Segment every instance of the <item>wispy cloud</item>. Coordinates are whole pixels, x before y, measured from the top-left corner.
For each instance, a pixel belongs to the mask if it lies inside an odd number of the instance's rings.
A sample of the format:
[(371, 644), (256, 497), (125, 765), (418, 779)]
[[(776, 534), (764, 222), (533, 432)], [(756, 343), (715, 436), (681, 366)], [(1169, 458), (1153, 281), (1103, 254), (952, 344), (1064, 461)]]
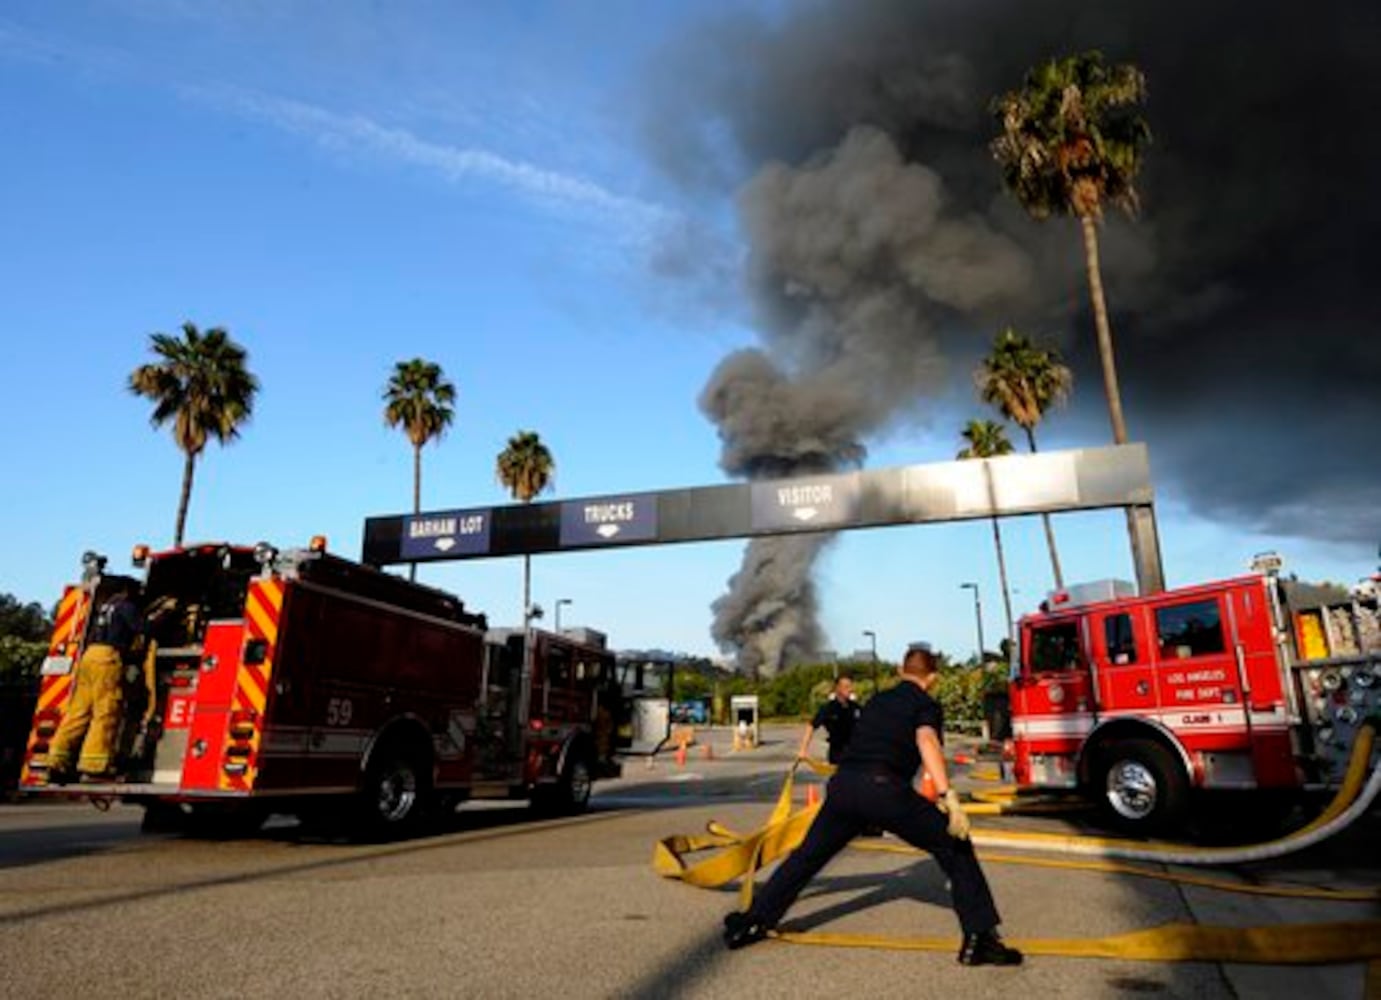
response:
[[(366, 157), (427, 172), (451, 185), (498, 186), (545, 211), (572, 217), (614, 233), (618, 242), (644, 248), (657, 244), (663, 232), (679, 220), (679, 213), (654, 202), (627, 195), (573, 171), (557, 169), (488, 148), (485, 136), (515, 133), (514, 123), (528, 120), (543, 109), (530, 109), (495, 120), (492, 108), (471, 106), (469, 118), (455, 123), (482, 139), (474, 144), (449, 143), (427, 138), (408, 128), (386, 123), (365, 114), (344, 112), (226, 82), (204, 83), (176, 82), (177, 72), (154, 75), (135, 54), (117, 47), (39, 33), (0, 16), (0, 59), (42, 64), (99, 79), (132, 80), (174, 92), (181, 99), (280, 130), (343, 156)], [(169, 17), (195, 14), (199, 6), (178, 0), (128, 0), (134, 9)], [(543, 136), (544, 142), (560, 141), (550, 128)]]
[(406, 129), (385, 125), (359, 114), (342, 114), (300, 101), (236, 90), (184, 88), (186, 97), (218, 105), (244, 117), (261, 121), (330, 149), (359, 151), (426, 170), (453, 184), (476, 180), (500, 185), (523, 197), (550, 205), (588, 213), (641, 231), (664, 220), (667, 212), (656, 204), (619, 194), (590, 180), (501, 155), (482, 148), (451, 145), (424, 139)]
[(61, 68), (65, 72), (108, 77), (129, 74), (135, 67), (135, 61), (127, 54), (115, 49), (75, 45), (36, 33), (12, 21), (0, 18), (0, 57), (21, 62)]

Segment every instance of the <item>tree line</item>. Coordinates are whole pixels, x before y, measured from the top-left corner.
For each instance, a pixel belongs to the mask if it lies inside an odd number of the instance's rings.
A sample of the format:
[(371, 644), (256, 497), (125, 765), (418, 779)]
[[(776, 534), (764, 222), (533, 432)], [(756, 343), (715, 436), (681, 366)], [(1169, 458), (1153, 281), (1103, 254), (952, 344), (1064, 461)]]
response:
[(48, 646), (48, 642), (53, 625), (52, 617), (36, 602), (24, 603), (11, 594), (0, 594), (0, 686), (31, 683), (37, 675)]
[[(899, 683), (895, 663), (880, 661), (876, 664), (807, 663), (794, 666), (768, 679), (755, 679), (742, 675), (723, 676), (710, 670), (678, 665), (670, 694), (677, 701), (704, 699), (712, 701), (712, 710), (722, 714), (712, 721), (726, 723), (729, 700), (733, 695), (754, 694), (759, 698), (759, 714), (766, 719), (807, 719), (830, 695), (837, 677), (850, 676), (857, 696), (865, 704), (877, 691), (887, 690)], [(975, 661), (957, 662), (940, 652), (940, 679), (932, 693), (944, 710), (947, 724), (975, 725), (983, 720), (983, 697), (990, 692), (1006, 692), (1008, 678), (1006, 663), (980, 666)]]

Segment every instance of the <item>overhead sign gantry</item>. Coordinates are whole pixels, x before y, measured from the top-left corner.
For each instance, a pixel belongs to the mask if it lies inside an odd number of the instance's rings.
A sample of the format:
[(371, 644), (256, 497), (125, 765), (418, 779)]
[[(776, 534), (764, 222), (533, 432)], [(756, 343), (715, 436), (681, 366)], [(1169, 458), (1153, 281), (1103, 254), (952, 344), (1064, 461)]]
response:
[(1140, 593), (1155, 593), (1164, 587), (1147, 452), (1142, 443), (1117, 446), (906, 466), (730, 484), (577, 498), (537, 503), (441, 510), (367, 518), (365, 524), (362, 561), (377, 566), (725, 539), (1112, 508), (1126, 508), (1133, 537), (1133, 556)]

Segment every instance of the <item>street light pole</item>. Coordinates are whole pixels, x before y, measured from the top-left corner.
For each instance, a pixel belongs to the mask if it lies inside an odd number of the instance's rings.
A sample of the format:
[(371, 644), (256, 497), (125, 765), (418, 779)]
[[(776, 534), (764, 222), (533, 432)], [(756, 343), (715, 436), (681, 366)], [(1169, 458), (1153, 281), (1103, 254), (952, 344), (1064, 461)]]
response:
[(557, 634), (561, 634), (561, 609), (563, 605), (569, 605), (573, 603), (572, 599), (560, 598), (555, 602), (554, 625), (554, 630)]
[(876, 643), (876, 633), (870, 630), (865, 630), (861, 633), (870, 640), (872, 665), (872, 684), (874, 697), (878, 692), (878, 661)]
[(978, 645), (978, 665), (982, 667), (985, 657), (981, 605), (978, 584), (974, 582), (965, 582), (960, 585), (961, 589), (972, 589), (974, 597), (975, 614)]

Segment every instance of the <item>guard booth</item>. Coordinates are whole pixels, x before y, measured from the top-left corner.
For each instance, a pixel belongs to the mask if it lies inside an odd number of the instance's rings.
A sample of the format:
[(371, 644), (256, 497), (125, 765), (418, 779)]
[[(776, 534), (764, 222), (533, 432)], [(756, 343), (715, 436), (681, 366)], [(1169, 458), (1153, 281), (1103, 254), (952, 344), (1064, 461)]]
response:
[[(625, 731), (621, 731), (619, 743), (623, 752), (633, 755), (655, 755), (671, 737), (672, 703), (666, 692), (674, 683), (674, 666), (639, 655), (631, 656), (620, 654), (618, 661), (620, 682), (625, 698), (632, 704)], [(660, 671), (667, 671), (668, 681), (659, 680)]]
[(670, 737), (671, 727), (670, 701), (666, 697), (640, 696), (633, 699), (632, 728), (632, 741), (626, 752), (638, 755), (648, 755), (657, 753)]
[(733, 727), (733, 750), (755, 749), (759, 744), (760, 739), (759, 720), (759, 697), (755, 695), (735, 695), (731, 697), (731, 723)]

